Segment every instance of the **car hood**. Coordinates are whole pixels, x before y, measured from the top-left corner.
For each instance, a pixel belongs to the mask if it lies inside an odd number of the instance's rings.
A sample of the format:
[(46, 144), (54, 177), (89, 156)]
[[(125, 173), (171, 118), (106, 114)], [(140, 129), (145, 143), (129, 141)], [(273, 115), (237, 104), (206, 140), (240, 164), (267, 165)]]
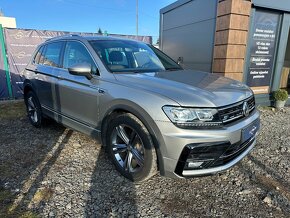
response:
[(187, 70), (181, 70), (177, 71), (165, 71), (159, 72), (115, 74), (116, 79), (120, 82), (129, 86), (145, 90), (159, 94), (169, 98), (175, 101), (182, 106), (197, 107), (218, 107), (232, 104), (245, 99), (252, 95), (252, 91), (244, 84), (234, 80), (209, 73)]

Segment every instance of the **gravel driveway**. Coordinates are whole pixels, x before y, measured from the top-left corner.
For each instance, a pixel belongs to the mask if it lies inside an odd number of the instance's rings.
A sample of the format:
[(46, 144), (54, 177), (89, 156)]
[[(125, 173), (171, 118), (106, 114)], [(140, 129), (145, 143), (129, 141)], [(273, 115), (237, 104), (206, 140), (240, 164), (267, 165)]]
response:
[(37, 129), (30, 125), (24, 111), (24, 106), (22, 102), (0, 104), (0, 217), (290, 217), (290, 108), (277, 112), (264, 108), (261, 115), (262, 127), (258, 139), (258, 143), (250, 155), (232, 169), (224, 173), (208, 177), (195, 178), (186, 180), (165, 178), (158, 175), (140, 185), (133, 184), (118, 174), (98, 142), (80, 133), (67, 129), (52, 121), (43, 128)]

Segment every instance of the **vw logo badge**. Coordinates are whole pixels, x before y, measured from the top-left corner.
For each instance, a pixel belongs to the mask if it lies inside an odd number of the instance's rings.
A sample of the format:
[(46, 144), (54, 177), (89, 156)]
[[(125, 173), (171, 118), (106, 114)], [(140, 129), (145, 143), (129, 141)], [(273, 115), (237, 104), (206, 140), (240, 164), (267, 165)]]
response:
[(243, 114), (246, 118), (248, 116), (250, 111), (249, 108), (248, 104), (249, 103), (245, 102), (243, 104)]

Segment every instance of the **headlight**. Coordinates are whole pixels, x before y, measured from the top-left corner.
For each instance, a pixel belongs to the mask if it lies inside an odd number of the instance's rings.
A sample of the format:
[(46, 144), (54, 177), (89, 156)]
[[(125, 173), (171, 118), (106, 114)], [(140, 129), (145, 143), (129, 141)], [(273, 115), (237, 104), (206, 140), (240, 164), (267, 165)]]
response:
[(165, 106), (164, 105), (163, 110), (168, 117), (176, 126), (185, 128), (198, 127), (216, 127), (221, 125), (222, 123), (219, 118), (218, 111), (215, 109), (206, 109), (188, 108), (169, 106)]

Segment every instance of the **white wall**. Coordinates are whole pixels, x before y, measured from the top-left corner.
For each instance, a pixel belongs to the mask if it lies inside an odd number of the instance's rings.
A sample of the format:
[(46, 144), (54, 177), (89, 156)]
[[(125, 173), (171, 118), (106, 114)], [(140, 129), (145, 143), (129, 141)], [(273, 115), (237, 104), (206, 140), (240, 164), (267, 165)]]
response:
[(3, 27), (12, 28), (16, 28), (16, 19), (12, 17), (6, 17), (0, 16), (0, 23), (2, 26)]

